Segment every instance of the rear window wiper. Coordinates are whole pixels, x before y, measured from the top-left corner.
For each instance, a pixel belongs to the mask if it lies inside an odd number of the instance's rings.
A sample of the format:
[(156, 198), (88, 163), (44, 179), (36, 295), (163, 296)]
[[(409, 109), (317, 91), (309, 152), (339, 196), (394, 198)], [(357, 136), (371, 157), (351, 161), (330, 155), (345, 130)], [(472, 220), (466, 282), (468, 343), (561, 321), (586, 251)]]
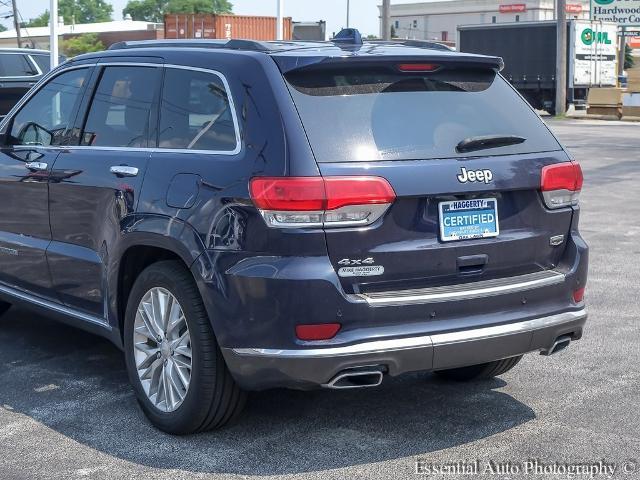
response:
[(487, 136), (480, 136), (470, 137), (459, 142), (456, 147), (456, 151), (459, 153), (463, 153), (480, 150), (514, 145), (522, 143), (526, 141), (526, 138), (513, 135), (491, 135)]

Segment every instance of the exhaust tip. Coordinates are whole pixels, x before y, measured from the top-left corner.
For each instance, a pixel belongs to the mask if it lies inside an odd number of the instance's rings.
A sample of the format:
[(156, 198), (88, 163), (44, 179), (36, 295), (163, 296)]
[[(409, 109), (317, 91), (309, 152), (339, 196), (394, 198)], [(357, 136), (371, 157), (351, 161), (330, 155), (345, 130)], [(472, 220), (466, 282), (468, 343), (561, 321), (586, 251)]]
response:
[(323, 385), (324, 388), (335, 389), (348, 389), (374, 387), (378, 386), (382, 383), (383, 377), (383, 372), (380, 370), (355, 370), (351, 371), (344, 371), (338, 374), (329, 382)]
[(572, 339), (571, 335), (566, 335), (557, 338), (554, 342), (551, 348), (542, 351), (541, 354), (547, 356), (555, 354), (563, 350), (568, 347)]

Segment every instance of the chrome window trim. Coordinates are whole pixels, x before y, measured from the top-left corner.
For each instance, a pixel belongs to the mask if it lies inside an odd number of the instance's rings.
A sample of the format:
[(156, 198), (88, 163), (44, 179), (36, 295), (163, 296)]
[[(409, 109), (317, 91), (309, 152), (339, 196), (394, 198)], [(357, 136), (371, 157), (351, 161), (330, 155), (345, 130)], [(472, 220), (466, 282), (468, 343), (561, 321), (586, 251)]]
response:
[(223, 84), (229, 100), (229, 104), (233, 121), (236, 144), (235, 148), (232, 150), (217, 151), (213, 150), (177, 149), (167, 149), (159, 147), (154, 147), (158, 152), (179, 153), (206, 153), (214, 155), (227, 155), (231, 156), (236, 155), (241, 152), (242, 148), (240, 132), (235, 103), (233, 97), (229, 84), (224, 74), (216, 70), (203, 68), (172, 64), (165, 64), (164, 67), (174, 69), (192, 71), (216, 75)]
[(33, 66), (35, 66), (36, 69), (38, 73), (36, 76), (42, 76), (44, 73), (37, 63), (33, 57), (33, 54), (29, 54), (27, 55)]
[(36, 70), (39, 74), (30, 75), (8, 76), (0, 76), (0, 81), (9, 79), (13, 80), (20, 79), (31, 80), (35, 77), (43, 74), (41, 70), (36, 63), (31, 57), (31, 53), (21, 52), (0, 52), (0, 55), (20, 55), (24, 56), (31, 65), (35, 66)]
[(327, 358), (356, 355), (381, 354), (410, 349), (429, 348), (452, 344), (480, 341), (492, 338), (521, 334), (586, 319), (587, 315), (586, 308), (581, 310), (564, 312), (562, 313), (494, 326), (482, 327), (454, 332), (386, 340), (376, 340), (341, 347), (286, 349), (247, 348), (236, 348), (230, 350), (237, 356), (255, 357), (304, 359), (315, 358)]
[[(229, 84), (224, 74), (216, 70), (182, 65), (157, 63), (133, 62), (98, 62), (78, 65), (70, 65), (47, 73), (36, 86), (29, 91), (0, 122), (0, 132), (5, 127), (7, 122), (17, 114), (24, 104), (30, 100), (48, 81), (57, 76), (68, 71), (81, 68), (116, 66), (133, 66), (163, 68), (170, 68), (195, 71), (212, 74), (218, 77), (222, 82), (228, 95), (234, 127), (236, 145), (235, 150), (223, 151), (192, 149), (180, 149), (153, 147), (128, 147), (75, 145), (63, 146), (65, 145), (43, 146), (39, 148), (47, 148), (65, 150), (85, 150), (90, 149), (104, 151), (120, 151), (162, 153), (193, 154), (228, 156), (234, 156), (242, 152), (242, 145), (238, 118), (235, 104)], [(33, 149), (33, 146), (16, 145), (14, 148), (24, 147)]]

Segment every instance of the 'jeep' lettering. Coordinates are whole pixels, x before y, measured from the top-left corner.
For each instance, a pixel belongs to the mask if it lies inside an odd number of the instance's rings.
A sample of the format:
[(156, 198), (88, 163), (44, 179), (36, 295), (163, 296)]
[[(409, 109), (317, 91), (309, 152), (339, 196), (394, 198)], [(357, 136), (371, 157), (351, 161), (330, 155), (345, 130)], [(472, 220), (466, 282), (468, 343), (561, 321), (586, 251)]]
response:
[(478, 170), (468, 170), (464, 167), (461, 167), (461, 173), (457, 175), (457, 178), (460, 183), (475, 182), (483, 182), (486, 184), (490, 183), (493, 178), (493, 175), (490, 169)]

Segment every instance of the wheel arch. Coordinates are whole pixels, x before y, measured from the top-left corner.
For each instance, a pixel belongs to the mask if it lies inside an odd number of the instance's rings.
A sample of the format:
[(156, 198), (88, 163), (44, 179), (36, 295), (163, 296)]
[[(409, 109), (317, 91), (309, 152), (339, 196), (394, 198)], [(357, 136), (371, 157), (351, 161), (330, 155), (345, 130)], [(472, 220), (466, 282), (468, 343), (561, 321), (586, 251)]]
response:
[(196, 284), (202, 296), (201, 282), (196, 278), (192, 266), (204, 250), (204, 246), (194, 229), (189, 225), (179, 219), (156, 215), (137, 217), (130, 227), (123, 229), (123, 234), (115, 260), (112, 266), (110, 275), (110, 303), (112, 326), (118, 329), (121, 349), (125, 313), (131, 287), (140, 273), (148, 266), (159, 261), (168, 260), (179, 260), (194, 278)]

